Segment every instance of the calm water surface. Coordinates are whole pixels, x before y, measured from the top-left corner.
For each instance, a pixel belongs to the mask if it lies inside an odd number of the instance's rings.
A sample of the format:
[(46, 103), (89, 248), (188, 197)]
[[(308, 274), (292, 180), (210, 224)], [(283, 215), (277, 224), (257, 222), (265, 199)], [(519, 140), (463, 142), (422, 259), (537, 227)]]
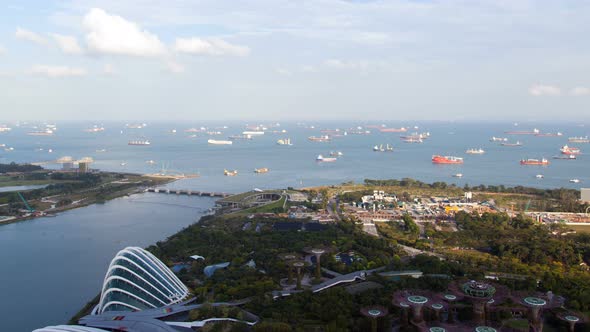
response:
[(101, 283), (110, 261), (118, 250), (130, 245), (144, 247), (164, 239), (196, 221), (208, 209), (214, 205), (214, 199), (158, 194), (140, 194), (66, 212), (54, 218), (42, 218), (0, 226), (0, 331), (25, 332), (48, 325), (64, 323), (88, 301), (100, 292)]

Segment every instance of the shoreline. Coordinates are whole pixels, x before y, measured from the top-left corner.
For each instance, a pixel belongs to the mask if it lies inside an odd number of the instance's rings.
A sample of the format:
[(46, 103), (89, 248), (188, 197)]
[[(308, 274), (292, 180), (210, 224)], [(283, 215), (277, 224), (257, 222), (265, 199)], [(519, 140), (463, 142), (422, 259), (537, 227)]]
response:
[[(6, 220), (0, 220), (0, 226), (2, 226), (28, 220), (44, 218), (51, 218), (55, 217), (60, 213), (72, 210), (106, 202), (122, 197), (145, 192), (145, 188), (142, 189), (143, 185), (138, 185), (138, 186), (114, 192), (105, 199), (103, 200), (98, 200), (95, 198), (87, 200), (85, 199), (77, 203), (62, 207), (58, 207), (49, 211), (47, 215), (43, 215), (37, 216), (31, 215), (23, 217), (17, 217)], [(168, 177), (162, 176), (153, 176), (149, 174), (125, 173), (109, 172), (103, 172), (106, 173), (113, 173), (130, 175), (162, 181), (154, 185), (166, 185), (174, 182), (178, 180), (178, 178), (172, 176)], [(47, 184), (51, 186), (51, 183)]]

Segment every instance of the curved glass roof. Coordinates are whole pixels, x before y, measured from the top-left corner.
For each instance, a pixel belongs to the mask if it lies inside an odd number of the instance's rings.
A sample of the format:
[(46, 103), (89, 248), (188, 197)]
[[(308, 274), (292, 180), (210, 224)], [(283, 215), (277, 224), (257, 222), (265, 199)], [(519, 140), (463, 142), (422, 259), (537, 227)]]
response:
[(102, 313), (106, 311), (136, 311), (145, 309), (161, 307), (179, 302), (188, 295), (188, 288), (178, 279), (174, 273), (159, 260), (149, 252), (139, 247), (127, 247), (117, 253), (111, 262), (105, 276), (101, 292), (101, 296), (97, 312)]

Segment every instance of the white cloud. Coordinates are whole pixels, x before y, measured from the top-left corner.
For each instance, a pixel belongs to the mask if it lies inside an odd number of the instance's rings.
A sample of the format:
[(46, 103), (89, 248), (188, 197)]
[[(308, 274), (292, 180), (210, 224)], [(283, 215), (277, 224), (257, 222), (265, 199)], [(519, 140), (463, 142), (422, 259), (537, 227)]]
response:
[(37, 75), (45, 76), (53, 78), (64, 77), (79, 76), (83, 76), (87, 74), (86, 70), (82, 68), (65, 66), (60, 66), (38, 65), (34, 65), (29, 71), (30, 74)]
[(571, 95), (576, 96), (583, 96), (590, 95), (590, 88), (586, 87), (574, 87), (570, 92)]
[(178, 52), (196, 55), (208, 55), (219, 56), (223, 55), (240, 56), (246, 56), (250, 53), (250, 49), (246, 46), (234, 45), (218, 38), (210, 38), (204, 39), (195, 37), (193, 38), (177, 38), (173, 49)]
[(561, 95), (561, 90), (560, 88), (556, 86), (537, 84), (533, 85), (529, 88), (529, 94), (533, 96), (557, 96)]
[(109, 63), (108, 63), (103, 66), (103, 73), (107, 75), (112, 75), (116, 73), (116, 71), (113, 65)]
[(46, 45), (48, 40), (44, 37), (34, 32), (18, 27), (17, 28), (15, 33), (15, 37), (19, 39), (27, 40), (41, 45)]
[(88, 32), (86, 36), (86, 41), (89, 49), (97, 53), (121, 55), (142, 56), (156, 56), (164, 54), (167, 49), (156, 35), (144, 30), (137, 24), (116, 15), (111, 15), (101, 9), (92, 8), (83, 19), (83, 26)]
[(82, 54), (83, 50), (78, 43), (77, 39), (75, 37), (57, 34), (51, 34), (61, 50), (66, 54)]
[(167, 67), (170, 72), (177, 74), (184, 73), (185, 71), (186, 70), (184, 66), (174, 61), (168, 61), (166, 64)]

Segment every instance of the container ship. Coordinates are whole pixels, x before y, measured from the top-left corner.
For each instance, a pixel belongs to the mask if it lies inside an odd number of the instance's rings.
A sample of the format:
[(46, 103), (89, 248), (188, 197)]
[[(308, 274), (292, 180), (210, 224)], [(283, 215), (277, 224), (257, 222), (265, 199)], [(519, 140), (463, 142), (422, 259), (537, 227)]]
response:
[(316, 159), (317, 162), (333, 162), (337, 161), (337, 158), (333, 157), (323, 157), (321, 154), (317, 156)]
[(308, 137), (308, 140), (315, 142), (327, 142), (331, 141), (331, 140), (330, 136), (325, 135), (323, 136), (312, 136)]
[(253, 170), (255, 171), (254, 172), (258, 174), (262, 173), (266, 173), (270, 170), (267, 168), (257, 168)]
[(540, 134), (540, 131), (536, 128), (535, 128), (531, 131), (507, 131), (503, 132), (506, 134), (515, 135), (535, 135)]
[(549, 165), (549, 161), (547, 159), (543, 158), (541, 159), (524, 159), (520, 160), (520, 164), (523, 165), (533, 165), (544, 166)]
[(571, 147), (567, 145), (564, 145), (561, 149), (560, 148), (561, 154), (568, 155), (576, 155), (580, 154), (580, 149), (575, 147)]
[(151, 145), (151, 142), (148, 140), (133, 140), (128, 142), (128, 145), (135, 145), (140, 146)]
[(208, 142), (208, 144), (217, 145), (232, 145), (233, 143), (232, 141), (228, 140), (218, 140), (210, 139), (206, 142)]
[(486, 151), (480, 148), (478, 149), (471, 148), (471, 149), (466, 150), (466, 153), (469, 154), (484, 154), (485, 152)]
[(586, 137), (572, 137), (568, 138), (568, 141), (572, 143), (590, 143), (590, 140), (588, 136), (584, 136)]
[(432, 158), (432, 163), (437, 164), (463, 164), (463, 158), (452, 156), (446, 156), (434, 155)]
[(406, 132), (408, 129), (404, 127), (400, 127), (402, 128), (380, 128), (379, 131), (385, 133), (393, 133), (402, 132)]

